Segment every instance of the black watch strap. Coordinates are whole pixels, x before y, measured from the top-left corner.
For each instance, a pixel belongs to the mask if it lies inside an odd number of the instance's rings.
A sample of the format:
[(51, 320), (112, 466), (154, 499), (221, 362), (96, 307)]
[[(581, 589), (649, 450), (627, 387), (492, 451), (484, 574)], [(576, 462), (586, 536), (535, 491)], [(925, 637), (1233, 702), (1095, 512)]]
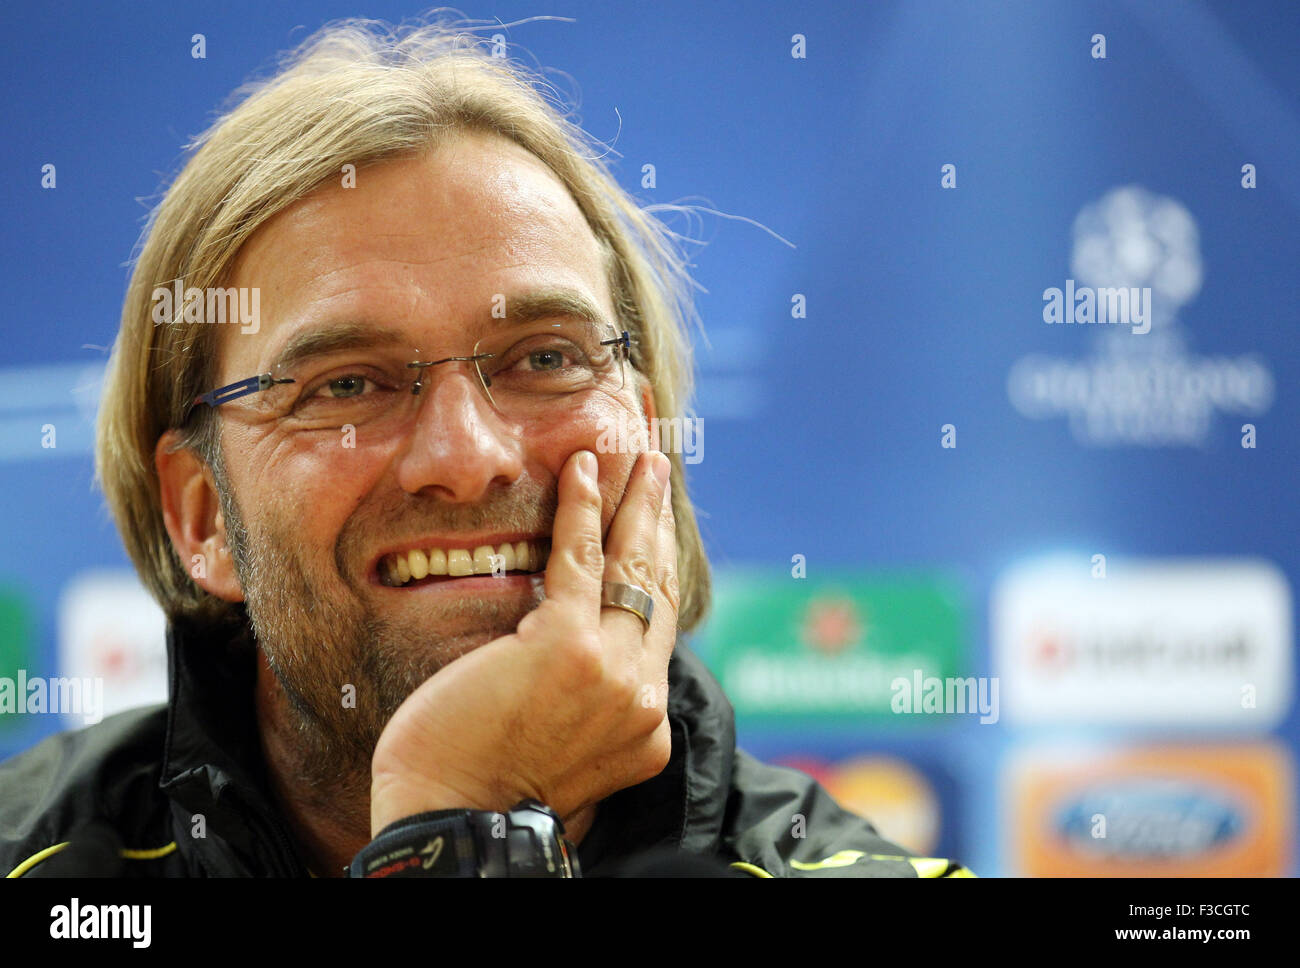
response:
[(554, 811), (535, 800), (524, 800), (507, 813), (461, 809), (428, 812), (407, 817), (384, 828), (375, 839), (358, 853), (348, 868), (348, 876), (366, 878), (415, 877), (581, 877), (575, 846), (563, 839), (564, 825)]

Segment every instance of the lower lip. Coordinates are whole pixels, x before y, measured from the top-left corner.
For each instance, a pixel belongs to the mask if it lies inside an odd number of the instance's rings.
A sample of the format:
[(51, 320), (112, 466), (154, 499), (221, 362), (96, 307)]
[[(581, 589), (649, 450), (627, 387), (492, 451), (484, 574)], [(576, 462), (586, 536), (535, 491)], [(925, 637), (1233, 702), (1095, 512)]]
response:
[(523, 590), (531, 591), (534, 586), (534, 580), (540, 581), (544, 579), (545, 571), (532, 574), (517, 574), (498, 577), (487, 575), (466, 576), (448, 580), (428, 583), (414, 587), (395, 587), (379, 584), (383, 588), (405, 594), (433, 593), (438, 594), (480, 594), (496, 592), (516, 593)]

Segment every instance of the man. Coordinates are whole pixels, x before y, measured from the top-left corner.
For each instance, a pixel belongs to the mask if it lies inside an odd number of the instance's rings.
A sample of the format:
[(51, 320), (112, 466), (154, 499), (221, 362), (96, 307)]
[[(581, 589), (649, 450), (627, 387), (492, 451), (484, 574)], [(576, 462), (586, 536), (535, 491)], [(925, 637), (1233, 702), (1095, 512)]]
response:
[[(662, 871), (791, 876), (941, 876), (967, 872), (946, 860), (913, 857), (840, 808), (806, 775), (761, 764), (736, 747), (731, 709), (716, 682), (677, 637), (697, 626), (709, 603), (708, 569), (678, 456), (658, 452), (657, 416), (680, 414), (689, 396), (689, 280), (669, 236), (616, 185), (581, 132), (553, 111), (520, 72), (442, 24), (385, 37), (346, 24), (313, 37), (288, 66), (207, 131), (155, 214), (135, 268), (102, 399), (96, 467), (130, 555), (169, 618), (170, 702), (48, 740), (0, 767), (0, 863), (20, 876), (90, 873), (149, 876), (503, 876)], [(609, 447), (609, 426), (638, 428)]]

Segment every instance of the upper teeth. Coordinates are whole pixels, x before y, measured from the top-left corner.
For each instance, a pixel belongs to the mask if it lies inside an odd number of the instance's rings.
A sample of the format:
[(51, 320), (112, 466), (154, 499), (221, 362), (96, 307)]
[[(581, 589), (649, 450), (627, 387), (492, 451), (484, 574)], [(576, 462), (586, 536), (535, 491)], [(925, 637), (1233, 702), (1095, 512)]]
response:
[(493, 556), (500, 556), (502, 571), (520, 570), (534, 572), (544, 569), (549, 553), (549, 541), (538, 539), (491, 545), (481, 545), (472, 549), (445, 549), (441, 548), (419, 549), (388, 554), (381, 559), (378, 572), (386, 585), (397, 586), (432, 575), (449, 575), (454, 577), (492, 574)]

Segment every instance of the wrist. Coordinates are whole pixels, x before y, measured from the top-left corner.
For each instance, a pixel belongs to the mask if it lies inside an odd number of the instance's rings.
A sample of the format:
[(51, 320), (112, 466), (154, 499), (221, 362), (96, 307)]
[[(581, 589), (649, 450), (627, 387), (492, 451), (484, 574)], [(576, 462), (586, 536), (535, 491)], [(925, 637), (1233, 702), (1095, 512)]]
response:
[(441, 811), (462, 810), (488, 811), (497, 809), (499, 805), (437, 785), (423, 784), (415, 788), (407, 784), (378, 786), (372, 786), (371, 801), (371, 838), (378, 836), (381, 831), (399, 821), (418, 815)]
[(380, 828), (370, 843), (358, 853), (349, 866), (348, 876), (356, 878), (434, 877), (581, 877), (575, 846), (564, 838), (564, 824), (554, 811), (535, 800), (523, 800), (508, 812), (459, 808), (425, 811), (398, 819)]

